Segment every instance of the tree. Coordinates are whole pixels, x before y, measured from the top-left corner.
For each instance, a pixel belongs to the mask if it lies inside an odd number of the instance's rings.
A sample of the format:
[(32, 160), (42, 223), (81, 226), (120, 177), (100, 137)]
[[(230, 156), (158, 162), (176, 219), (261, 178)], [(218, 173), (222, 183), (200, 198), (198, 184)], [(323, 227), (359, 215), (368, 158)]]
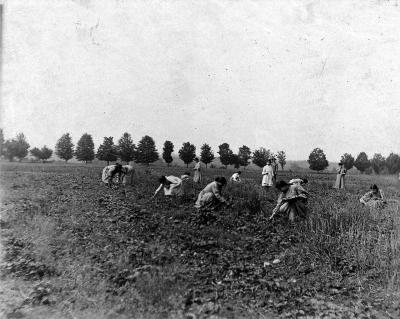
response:
[(245, 145), (243, 145), (243, 146), (239, 148), (238, 155), (238, 157), (239, 165), (245, 167), (249, 165), (250, 164), (251, 156), (251, 151), (249, 147)]
[(21, 161), (23, 158), (27, 156), (29, 147), (30, 147), (29, 143), (27, 142), (24, 134), (22, 133), (18, 133), (15, 139), (7, 140), (4, 145), (4, 152), (7, 158), (11, 161), (16, 157)]
[(89, 161), (92, 161), (95, 157), (93, 140), (91, 135), (85, 132), (82, 136), (78, 141), (75, 153), (76, 159), (80, 161), (85, 161), (86, 165)]
[(5, 143), (3, 130), (1, 127), (0, 130), (0, 158), (3, 154), (4, 150), (4, 141)]
[(201, 147), (201, 151), (200, 158), (201, 162), (203, 162), (206, 166), (207, 169), (207, 165), (213, 161), (215, 157), (210, 146), (206, 143), (204, 143)]
[(283, 151), (279, 151), (277, 154), (278, 163), (280, 164), (282, 170), (283, 170), (285, 165), (286, 165), (286, 153)]
[(386, 165), (385, 158), (379, 153), (375, 153), (373, 157), (370, 161), (372, 169), (373, 169), (376, 174), (380, 174), (384, 169)]
[(121, 161), (123, 161), (129, 164), (129, 162), (135, 159), (136, 147), (129, 133), (125, 132), (119, 140), (118, 143), (118, 152), (121, 159)]
[(173, 160), (171, 153), (172, 154), (174, 150), (174, 144), (170, 141), (168, 140), (164, 142), (163, 152), (162, 156), (164, 160), (167, 164), (169, 167), (170, 165), (170, 164)]
[(42, 162), (44, 162), (49, 159), (52, 155), (53, 154), (53, 150), (49, 149), (46, 145), (44, 146), (43, 146), (41, 150), (40, 149), (41, 155), (40, 160), (41, 158)]
[(40, 160), (42, 155), (41, 152), (41, 150), (39, 148), (35, 147), (30, 150), (31, 155), (37, 159), (38, 160)]
[(268, 150), (263, 147), (259, 147), (261, 148), (255, 150), (253, 153), (253, 155), (252, 160), (254, 164), (260, 167), (264, 167), (267, 163), (268, 160), (271, 156), (271, 152), (268, 148)]
[(139, 141), (135, 157), (135, 161), (138, 163), (143, 163), (147, 165), (156, 161), (159, 159), (159, 155), (155, 146), (155, 143), (152, 137), (146, 135)]
[(113, 137), (104, 137), (103, 144), (100, 145), (97, 152), (96, 156), (99, 160), (106, 161), (108, 166), (110, 161), (116, 161), (118, 158), (117, 154), (118, 154), (117, 148), (114, 144), (113, 139)]
[(240, 159), (238, 154), (233, 154), (232, 153), (231, 158), (230, 164), (234, 166), (234, 168), (238, 169), (239, 167), (240, 169)]
[(195, 151), (196, 151), (196, 147), (192, 144), (190, 142), (187, 142), (183, 143), (182, 147), (179, 151), (179, 155), (180, 159), (188, 166), (193, 161), (196, 156)]
[(219, 144), (219, 149), (218, 153), (220, 156), (220, 160), (223, 165), (227, 166), (231, 164), (232, 164), (232, 157), (233, 153), (228, 143), (224, 143), (220, 145)]
[(366, 153), (365, 152), (361, 152), (357, 157), (354, 163), (354, 166), (362, 173), (363, 173), (367, 170), (366, 169), (370, 167), (370, 162)]
[(57, 143), (55, 147), (55, 152), (58, 157), (62, 159), (66, 162), (72, 158), (73, 158), (74, 150), (74, 144), (72, 143), (72, 139), (69, 133), (65, 133), (67, 134), (62, 135), (60, 139), (57, 142)]
[(310, 154), (308, 159), (309, 167), (312, 170), (321, 171), (325, 169), (329, 166), (329, 164), (326, 158), (326, 156), (322, 149), (318, 148), (315, 148)]
[(344, 153), (341, 158), (341, 162), (342, 162), (344, 167), (346, 170), (350, 170), (354, 165), (354, 157), (350, 154), (348, 153)]
[(390, 153), (390, 154), (386, 159), (385, 163), (389, 173), (391, 174), (395, 174), (399, 172), (400, 172), (400, 157), (399, 155), (394, 153)]

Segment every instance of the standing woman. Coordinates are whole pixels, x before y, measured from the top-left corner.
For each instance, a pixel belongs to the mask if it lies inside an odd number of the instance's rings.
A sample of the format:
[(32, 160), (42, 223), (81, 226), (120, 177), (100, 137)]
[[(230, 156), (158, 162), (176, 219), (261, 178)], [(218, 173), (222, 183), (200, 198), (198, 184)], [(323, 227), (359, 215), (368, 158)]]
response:
[(272, 157), (272, 161), (273, 173), (273, 183), (276, 184), (277, 175), (278, 169), (278, 165), (276, 161), (276, 158), (274, 157)]
[(339, 167), (337, 170), (337, 176), (336, 181), (334, 187), (334, 188), (339, 189), (344, 189), (345, 187), (345, 176), (347, 172), (345, 168), (344, 167), (342, 162), (339, 163)]
[(273, 186), (273, 181), (274, 173), (273, 168), (271, 164), (271, 160), (269, 159), (268, 158), (267, 163), (263, 168), (262, 173), (263, 178), (262, 179), (262, 187), (268, 188), (272, 186)]
[(193, 181), (195, 183), (201, 183), (202, 179), (201, 169), (201, 165), (199, 159), (197, 157), (193, 160), (195, 161), (195, 165), (193, 169), (194, 170), (194, 174)]

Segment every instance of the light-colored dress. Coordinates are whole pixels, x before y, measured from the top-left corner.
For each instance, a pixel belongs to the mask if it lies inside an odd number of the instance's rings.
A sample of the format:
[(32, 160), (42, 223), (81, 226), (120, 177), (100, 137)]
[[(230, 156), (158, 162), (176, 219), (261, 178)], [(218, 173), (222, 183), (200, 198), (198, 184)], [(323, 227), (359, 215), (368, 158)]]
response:
[(381, 209), (385, 207), (386, 203), (384, 192), (381, 190), (376, 194), (371, 190), (361, 197), (360, 200), (361, 203), (370, 208), (377, 209)]
[(240, 174), (236, 173), (235, 173), (231, 176), (230, 181), (237, 182), (241, 182)]
[(108, 184), (109, 183), (112, 176), (113, 171), (116, 169), (116, 165), (110, 165), (105, 167), (104, 166), (102, 173), (102, 181), (106, 184)]
[(278, 211), (278, 212), (286, 214), (289, 216), (289, 220), (293, 221), (296, 215), (302, 217), (306, 216), (306, 206), (305, 206), (308, 197), (308, 193), (302, 186), (294, 184), (295, 185), (290, 185), (289, 189), (285, 193), (281, 192), (279, 196), (277, 201), (277, 205), (274, 211)]
[(183, 174), (185, 175), (181, 175), (180, 179), (182, 180), (182, 195), (188, 195), (190, 192), (191, 186), (192, 186), (190, 181), (191, 179), (189, 175)]
[(130, 181), (128, 182), (132, 185), (133, 184), (133, 180), (134, 168), (130, 165), (123, 165), (122, 167), (122, 171), (120, 179), (122, 180), (122, 184), (125, 185), (127, 184), (128, 180), (129, 176), (130, 177)]
[(339, 189), (344, 189), (345, 187), (345, 176), (347, 172), (345, 168), (343, 167), (337, 169), (337, 176), (336, 181), (334, 187), (334, 188)]
[(272, 186), (273, 184), (273, 180), (274, 174), (272, 165), (268, 165), (268, 164), (264, 166), (262, 172), (263, 177), (262, 180), (262, 186)]
[(212, 206), (215, 202), (225, 202), (226, 200), (221, 194), (221, 190), (216, 181), (209, 183), (199, 194), (196, 202), (195, 205), (196, 208), (201, 208), (208, 207)]
[(160, 190), (163, 189), (164, 191), (164, 195), (167, 196), (182, 195), (182, 180), (179, 178), (175, 176), (166, 176), (166, 178), (171, 184), (167, 186), (163, 185), (165, 184), (160, 184), (160, 185), (155, 192), (155, 195), (157, 195)]
[(194, 171), (194, 175), (193, 179), (194, 183), (201, 183), (202, 177), (201, 170), (201, 166), (200, 162), (198, 162), (195, 164)]

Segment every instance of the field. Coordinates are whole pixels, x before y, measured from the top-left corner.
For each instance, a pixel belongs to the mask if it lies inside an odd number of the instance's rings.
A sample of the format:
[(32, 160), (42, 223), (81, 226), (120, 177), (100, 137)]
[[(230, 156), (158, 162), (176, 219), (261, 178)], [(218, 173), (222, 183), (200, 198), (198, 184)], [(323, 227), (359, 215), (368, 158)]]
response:
[[(348, 175), (346, 192), (331, 189), (335, 176), (331, 174), (309, 174), (309, 215), (306, 219), (290, 226), (283, 217), (268, 221), (277, 195), (275, 189), (266, 194), (260, 188), (260, 171), (245, 170), (242, 175), (244, 181), (239, 185), (228, 185), (225, 193), (233, 198), (234, 206), (224, 211), (200, 214), (194, 210), (193, 203), (199, 187), (190, 198), (171, 200), (159, 196), (155, 201), (150, 198), (157, 186), (157, 177), (162, 174), (181, 175), (186, 168), (157, 166), (137, 167), (134, 186), (128, 188), (126, 197), (118, 190), (107, 189), (100, 181), (101, 167), (88, 165), (1, 163), (2, 204), (1, 209), (2, 242), (5, 248), (2, 265), (3, 286), (14, 284), (13, 288), (22, 291), (22, 296), (2, 308), (4, 318), (159, 318), (400, 318), (400, 312), (400, 232), (400, 210), (397, 202), (393, 201), (383, 211), (367, 211), (357, 201), (373, 181), (382, 187), (389, 198), (396, 201), (400, 195), (400, 187), (395, 177)], [(231, 170), (207, 169), (204, 184), (219, 175), (230, 177)], [(297, 176), (294, 172), (282, 172), (278, 178), (286, 179)]]

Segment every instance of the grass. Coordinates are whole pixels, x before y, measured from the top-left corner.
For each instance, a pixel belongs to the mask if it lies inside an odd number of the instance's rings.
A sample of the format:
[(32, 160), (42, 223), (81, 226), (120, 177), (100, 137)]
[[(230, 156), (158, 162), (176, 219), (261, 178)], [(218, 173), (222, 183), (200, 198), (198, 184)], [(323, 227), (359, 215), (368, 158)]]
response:
[[(330, 174), (309, 174), (309, 217), (291, 227), (281, 217), (271, 222), (267, 220), (274, 205), (265, 199), (276, 199), (277, 192), (271, 189), (267, 195), (259, 186), (261, 178), (259, 171), (247, 170), (243, 172), (244, 183), (237, 185), (228, 185), (226, 191), (236, 202), (232, 208), (218, 213), (198, 214), (193, 209), (194, 197), (186, 200), (171, 201), (160, 197), (153, 201), (148, 200), (157, 186), (157, 176), (163, 174), (181, 175), (187, 169), (178, 167), (169, 168), (156, 166), (137, 170), (134, 186), (128, 189), (127, 199), (118, 191), (111, 191), (100, 184), (100, 167), (71, 165), (3, 164), (1, 168), (2, 210), (8, 211), (6, 223), (10, 234), (7, 258), (7, 271), (31, 280), (48, 282), (52, 289), (51, 304), (76, 318), (98, 317), (145, 318), (179, 318), (191, 313), (205, 317), (215, 314), (225, 317), (297, 317), (301, 315), (318, 316), (322, 310), (312, 302), (317, 299), (328, 304), (334, 302), (341, 310), (335, 309), (339, 317), (352, 312), (356, 313), (358, 302), (371, 303), (380, 300), (373, 310), (382, 312), (391, 307), (391, 299), (386, 295), (398, 296), (400, 262), (399, 219), (399, 206), (395, 201), (382, 211), (369, 211), (360, 206), (358, 200), (372, 182), (382, 187), (389, 198), (397, 199), (400, 193), (397, 179), (389, 176), (348, 176), (348, 189), (344, 192), (330, 189), (335, 177)], [(206, 173), (204, 184), (219, 174), (228, 177), (233, 171), (220, 169), (208, 169)], [(284, 172), (282, 178), (296, 177), (295, 173)]]

